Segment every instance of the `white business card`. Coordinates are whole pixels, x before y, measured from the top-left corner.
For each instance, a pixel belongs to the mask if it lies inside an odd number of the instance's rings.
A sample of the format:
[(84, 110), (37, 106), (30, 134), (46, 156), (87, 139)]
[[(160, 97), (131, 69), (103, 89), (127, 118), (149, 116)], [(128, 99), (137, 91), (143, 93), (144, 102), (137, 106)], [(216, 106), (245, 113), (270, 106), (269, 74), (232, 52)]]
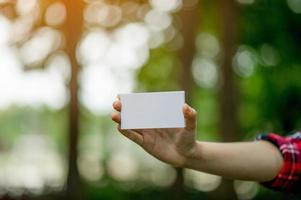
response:
[(177, 91), (173, 92), (159, 92), (141, 93), (121, 94), (119, 95), (122, 107), (121, 112), (121, 129), (138, 129), (161, 128), (179, 128), (185, 126), (184, 116), (182, 110), (183, 106), (185, 102), (185, 95), (184, 91)]

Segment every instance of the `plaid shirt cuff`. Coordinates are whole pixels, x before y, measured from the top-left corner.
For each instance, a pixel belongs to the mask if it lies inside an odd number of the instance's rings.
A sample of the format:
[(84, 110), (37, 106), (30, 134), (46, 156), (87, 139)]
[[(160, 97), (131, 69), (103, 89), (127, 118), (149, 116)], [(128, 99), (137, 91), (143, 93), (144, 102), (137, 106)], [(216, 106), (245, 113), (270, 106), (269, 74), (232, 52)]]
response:
[(291, 136), (285, 137), (272, 133), (265, 135), (259, 135), (256, 140), (262, 140), (269, 141), (277, 147), (281, 153), (284, 159), (284, 163), (278, 175), (271, 181), (262, 183), (262, 185), (275, 190), (290, 192), (295, 192), (300, 191), (301, 185), (301, 133), (300, 131)]

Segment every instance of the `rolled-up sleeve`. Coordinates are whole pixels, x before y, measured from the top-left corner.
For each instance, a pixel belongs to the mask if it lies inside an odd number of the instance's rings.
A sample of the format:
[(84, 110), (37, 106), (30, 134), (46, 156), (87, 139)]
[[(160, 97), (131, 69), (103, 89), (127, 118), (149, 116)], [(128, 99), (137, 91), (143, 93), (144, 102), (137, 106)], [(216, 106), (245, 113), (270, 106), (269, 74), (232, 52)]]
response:
[(278, 148), (282, 155), (284, 160), (284, 164), (276, 177), (272, 180), (268, 182), (260, 183), (269, 188), (280, 191), (293, 192), (300, 192), (301, 186), (301, 133), (300, 131), (288, 137), (284, 137), (273, 133), (260, 135), (257, 138), (257, 140), (264, 140), (272, 143)]

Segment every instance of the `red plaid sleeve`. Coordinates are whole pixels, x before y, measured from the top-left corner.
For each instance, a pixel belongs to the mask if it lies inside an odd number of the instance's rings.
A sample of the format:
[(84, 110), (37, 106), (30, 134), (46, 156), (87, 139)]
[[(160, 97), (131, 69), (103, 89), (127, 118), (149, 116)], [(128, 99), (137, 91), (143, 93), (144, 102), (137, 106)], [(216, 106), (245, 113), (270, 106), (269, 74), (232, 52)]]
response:
[(268, 182), (262, 183), (265, 186), (269, 188), (281, 191), (292, 192), (299, 192), (301, 188), (301, 131), (300, 131), (291, 136), (285, 137), (272, 133), (265, 135), (260, 135), (256, 140), (265, 140), (270, 142), (278, 148), (282, 155), (284, 159), (284, 163), (278, 175), (272, 180)]

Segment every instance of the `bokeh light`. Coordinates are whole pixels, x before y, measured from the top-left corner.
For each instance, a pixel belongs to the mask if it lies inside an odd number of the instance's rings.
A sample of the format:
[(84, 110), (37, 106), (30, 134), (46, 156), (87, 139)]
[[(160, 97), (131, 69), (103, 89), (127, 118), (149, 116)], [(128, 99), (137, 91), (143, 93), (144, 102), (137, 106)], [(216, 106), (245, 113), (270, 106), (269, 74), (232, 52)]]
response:
[(279, 62), (279, 54), (275, 48), (268, 44), (263, 44), (260, 49), (260, 53), (262, 62), (264, 66), (274, 66), (278, 64)]
[(1, 188), (6, 188), (7, 191), (18, 191), (18, 189), (28, 190), (35, 193), (42, 193), (47, 187), (59, 190), (63, 187), (65, 174), (63, 162), (54, 145), (44, 134), (23, 134), (16, 142), (11, 152), (6, 155), (2, 154), (0, 161), (0, 177), (2, 185), (0, 185)]
[(66, 16), (66, 10), (65, 5), (61, 2), (56, 2), (52, 4), (47, 8), (45, 15), (45, 21), (48, 25), (53, 26), (57, 26), (62, 24), (63, 23), (64, 23)]
[(90, 65), (85, 68), (82, 74), (80, 80), (82, 86), (81, 97), (80, 95), (81, 100), (86, 107), (91, 111), (96, 114), (107, 113), (111, 112), (111, 106), (112, 102), (116, 99), (116, 95), (119, 93), (126, 93), (131, 91), (133, 87), (133, 82), (131, 74), (124, 74), (124, 76), (119, 78), (113, 74), (110, 70), (108, 66), (104, 65)]
[(131, 154), (124, 151), (122, 152), (117, 152), (112, 155), (108, 162), (108, 170), (110, 175), (115, 179), (119, 181), (132, 181), (138, 178), (138, 164), (132, 154)]
[(0, 34), (0, 45), (4, 47), (9, 42), (11, 38), (11, 29), (12, 27), (10, 21), (4, 17), (5, 16), (0, 15), (0, 31), (1, 29)]
[(213, 35), (209, 33), (202, 33), (198, 35), (196, 39), (196, 46), (200, 55), (201, 56), (207, 58), (212, 59), (216, 58), (219, 53), (220, 50), (219, 43), (216, 37)]
[(67, 98), (64, 78), (60, 68), (64, 68), (67, 66), (61, 65), (56, 65), (55, 67), (51, 67), (46, 70), (40, 70), (36, 71), (24, 72), (22, 64), (18, 58), (18, 51), (13, 47), (0, 45), (0, 97), (1, 95), (0, 104), (0, 108), (4, 109), (11, 105), (15, 104), (20, 105), (30, 105), (35, 107), (42, 105), (47, 105), (55, 109), (60, 109), (66, 104)]
[(254, 0), (237, 0), (237, 2), (242, 4), (249, 5), (254, 3), (256, 1)]
[(156, 31), (160, 31), (164, 30), (169, 27), (172, 21), (171, 22), (171, 18), (169, 14), (161, 11), (155, 10), (150, 10), (145, 17), (145, 21), (149, 28)]
[(12, 42), (21, 43), (23, 42), (30, 37), (31, 32), (34, 26), (35, 18), (33, 15), (26, 15), (20, 18), (19, 18), (12, 23), (12, 35), (11, 40)]
[(233, 63), (234, 71), (239, 75), (243, 77), (250, 77), (255, 72), (255, 68), (257, 64), (257, 57), (252, 49), (249, 48), (244, 46), (241, 46), (234, 57)]
[(176, 170), (172, 167), (166, 164), (160, 163), (159, 163), (152, 167), (151, 169), (149, 173), (150, 173), (150, 182), (154, 185), (160, 187), (166, 188), (171, 187), (174, 182), (176, 179), (177, 174)]
[(37, 0), (17, 0), (16, 3), (17, 1), (16, 7), (17, 13), (20, 15), (25, 15), (30, 13), (34, 11), (37, 5)]
[(254, 198), (258, 191), (258, 184), (254, 182), (248, 181), (235, 181), (234, 186), (234, 188), (238, 196), (238, 199), (241, 200), (249, 200)]
[(24, 65), (33, 66), (39, 64), (52, 52), (60, 48), (61, 45), (63, 40), (62, 34), (58, 31), (54, 29), (48, 28), (50, 27), (42, 27), (36, 31), (34, 35), (31, 39), (24, 43), (24, 44), (20, 49), (20, 54), (22, 61), (26, 64)]
[[(226, 43), (220, 40), (224, 27), (220, 26), (220, 14), (225, 7), (214, 1), (185, 0), (153, 0), (147, 1), (83, 0), (83, 16), (82, 32), (74, 34), (79, 41), (65, 39), (67, 21), (78, 24), (67, 13), (66, 1), (10, 0), (0, 0), (0, 180), (0, 199), (8, 196), (18, 199), (51, 193), (62, 192), (66, 183), (67, 167), (67, 143), (70, 91), (71, 69), (79, 69), (79, 76), (73, 76), (74, 80), (78, 77), (79, 141), (77, 162), (80, 176), (84, 179), (83, 183), (96, 198), (98, 194), (123, 198), (125, 193), (146, 196), (145, 191), (160, 196), (160, 193), (171, 194), (177, 179), (177, 172), (175, 168), (156, 159), (145, 152), (139, 147), (117, 133), (116, 124), (112, 123), (109, 115), (112, 111), (112, 104), (117, 94), (138, 91), (176, 90), (181, 87), (179, 79), (186, 75), (180, 68), (185, 56), (193, 66), (184, 66), (192, 77), (197, 88), (186, 93), (192, 96), (192, 104), (200, 110), (198, 128), (202, 135), (197, 138), (218, 140), (219, 94), (227, 95), (226, 91), (220, 91), (219, 82), (225, 75), (220, 67), (224, 64), (225, 45), (237, 52), (231, 56), (233, 71), (239, 78), (235, 76), (232, 81), (239, 90), (239, 115), (240, 128), (247, 134), (237, 136), (249, 140), (258, 129), (281, 129), (280, 125), (284, 115), (276, 116), (275, 108), (291, 96), (286, 95), (276, 100), (275, 94), (285, 93), (282, 89), (296, 87), (294, 91), (298, 91), (300, 64), (298, 59), (299, 29), (298, 24), (301, 7), (301, 0), (286, 0), (281, 4), (277, 1), (267, 5), (258, 0), (235, 0), (232, 13), (236, 13), (240, 23), (234, 23), (237, 46), (231, 44), (231, 39)], [(182, 192), (207, 196), (204, 192), (214, 191), (221, 183), (221, 177), (190, 170), (184, 170), (185, 187)], [(252, 182), (234, 181), (234, 189), (238, 199), (245, 200), (260, 197), (259, 186)], [(189, 49), (190, 55), (185, 55), (187, 42), (193, 40), (196, 48)], [(199, 15), (201, 21), (186, 20), (190, 13)], [(185, 27), (189, 31), (196, 30), (195, 38), (187, 38)], [(261, 103), (267, 96), (272, 96), (269, 107)], [(70, 49), (76, 53), (76, 61), (70, 55)], [(266, 9), (270, 11), (262, 21)], [(196, 23), (197, 27), (186, 26)], [(79, 65), (71, 67), (77, 61)], [(229, 37), (229, 31), (224, 36)]]
[(301, 12), (301, 0), (287, 0), (288, 7), (295, 13), (300, 14)]
[(216, 86), (218, 79), (218, 72), (216, 64), (211, 60), (210, 59), (200, 58), (195, 58), (194, 62), (193, 60), (192, 71), (194, 80), (200, 87), (207, 88), (212, 88)]
[(79, 170), (81, 174), (85, 179), (89, 181), (94, 182), (100, 181), (102, 177), (104, 174), (104, 167), (102, 164), (102, 160), (104, 156), (103, 153), (103, 147), (102, 142), (103, 144), (103, 139), (102, 135), (98, 134), (88, 134), (84, 136), (80, 142), (80, 148), (81, 150), (78, 163), (79, 165)]
[(166, 12), (170, 12), (178, 10), (181, 6), (182, 5), (182, 1), (180, 0), (150, 0), (150, 3), (154, 9)]
[(100, 29), (96, 30), (95, 30), (88, 32), (82, 40), (78, 51), (78, 59), (81, 63), (85, 65), (93, 63), (101, 62), (105, 57), (105, 55), (111, 42), (109, 37), (107, 33)]
[(119, 22), (120, 24), (122, 16), (122, 12), (120, 8), (120, 7), (112, 5), (104, 5), (100, 7), (97, 13), (96, 18), (97, 23), (105, 27), (111, 27), (116, 26)]
[(200, 191), (209, 192), (207, 191), (212, 191), (217, 188), (220, 185), (221, 181), (221, 177), (193, 170), (186, 169), (185, 172), (185, 184), (188, 186)]

